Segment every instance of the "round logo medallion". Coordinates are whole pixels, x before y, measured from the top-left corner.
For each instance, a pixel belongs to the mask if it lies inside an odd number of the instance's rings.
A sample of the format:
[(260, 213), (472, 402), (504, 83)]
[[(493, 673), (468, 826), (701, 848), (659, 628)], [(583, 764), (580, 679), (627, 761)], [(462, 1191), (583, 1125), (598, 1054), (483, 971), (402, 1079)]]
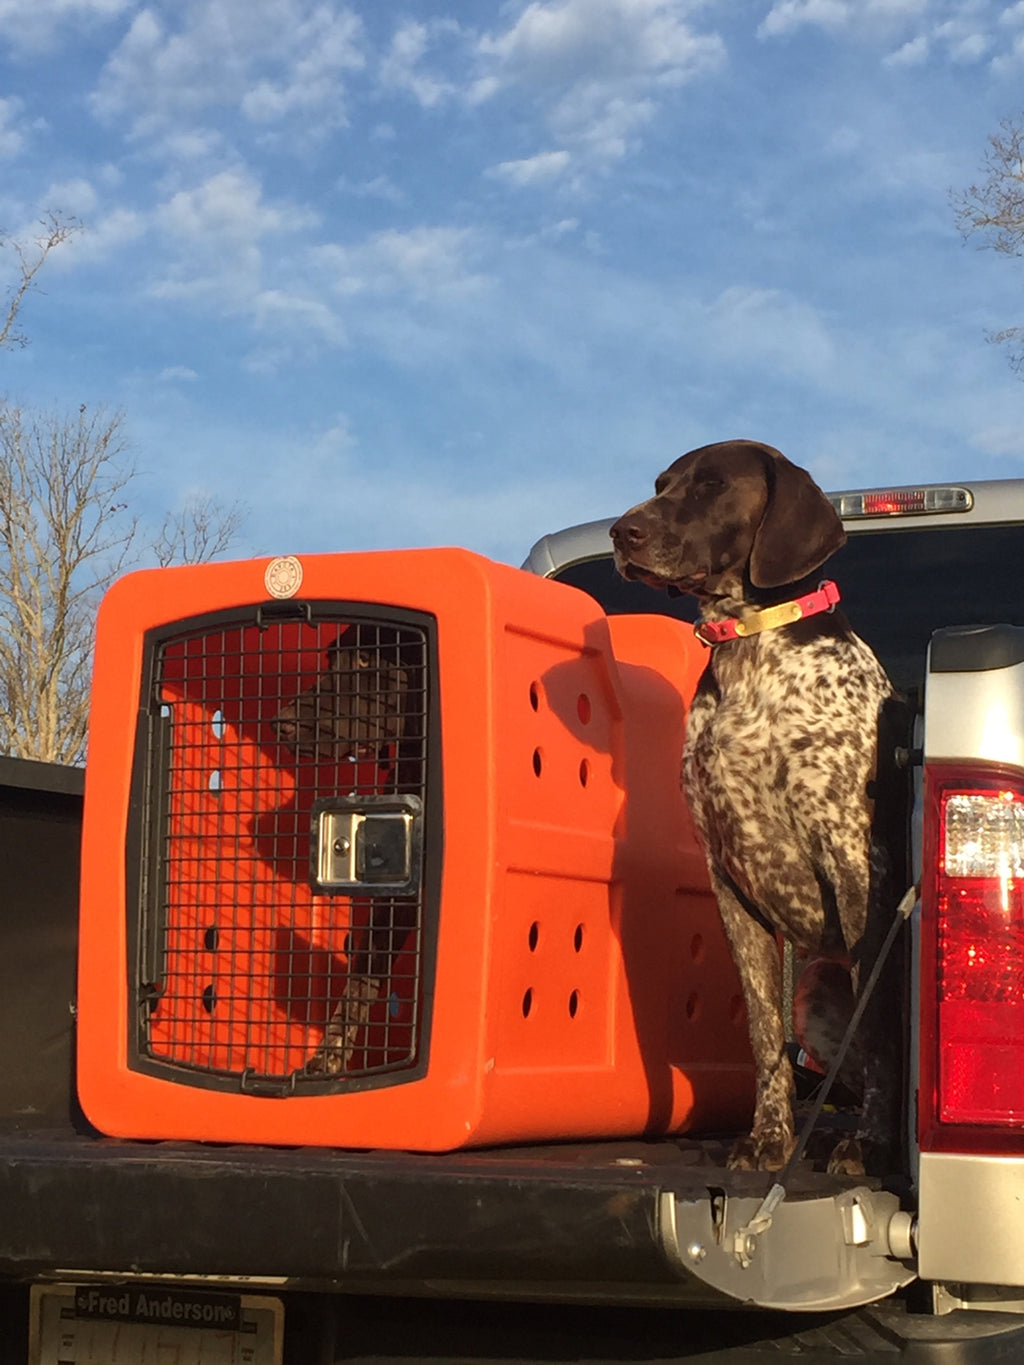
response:
[(300, 561), (292, 556), (275, 558), (268, 565), (265, 572), (265, 585), (268, 592), (274, 598), (282, 599), (294, 596), (302, 584), (303, 573)]

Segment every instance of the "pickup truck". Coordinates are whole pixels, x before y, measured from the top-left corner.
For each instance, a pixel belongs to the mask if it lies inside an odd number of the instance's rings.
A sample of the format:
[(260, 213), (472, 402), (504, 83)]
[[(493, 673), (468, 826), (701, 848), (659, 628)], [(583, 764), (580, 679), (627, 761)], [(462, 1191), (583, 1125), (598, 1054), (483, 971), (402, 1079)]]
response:
[[(855, 629), (872, 644), (917, 714), (897, 763), (905, 777), (909, 912), (905, 930), (906, 1132), (901, 1166), (879, 1179), (827, 1175), (814, 1147), (784, 1176), (726, 1169), (727, 1145), (750, 1115), (751, 1080), (741, 1003), (676, 778), (686, 707), (703, 664), (689, 602), (616, 577), (604, 521), (545, 535), (518, 571), (457, 550), (322, 556), (135, 573), (114, 586), (100, 610), (87, 772), (0, 757), (0, 854), (3, 870), (0, 1107), (0, 1365), (213, 1360), (295, 1365), (340, 1361), (752, 1361), (778, 1357), (998, 1361), (1024, 1354), (1024, 624), (1024, 480), (834, 493), (850, 539), (829, 565)], [(802, 1067), (798, 1124), (822, 1078)], [(853, 1121), (839, 1103), (811, 1116), (832, 1129)]]

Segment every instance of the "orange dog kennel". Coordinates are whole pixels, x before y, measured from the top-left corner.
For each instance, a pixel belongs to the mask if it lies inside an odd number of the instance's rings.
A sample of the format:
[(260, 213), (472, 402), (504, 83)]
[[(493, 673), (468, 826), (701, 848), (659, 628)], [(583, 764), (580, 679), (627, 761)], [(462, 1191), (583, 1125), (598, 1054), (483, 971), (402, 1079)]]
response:
[(144, 571), (126, 576), (107, 593), (99, 615), (84, 820), (78, 1023), (78, 1081), (84, 1112), (102, 1132), (127, 1137), (440, 1150), (498, 1142), (627, 1135), (738, 1125), (750, 1114), (753, 1082), (740, 992), (677, 779), (685, 713), (706, 656), (689, 626), (658, 616), (607, 617), (588, 595), (458, 549), (311, 556)]

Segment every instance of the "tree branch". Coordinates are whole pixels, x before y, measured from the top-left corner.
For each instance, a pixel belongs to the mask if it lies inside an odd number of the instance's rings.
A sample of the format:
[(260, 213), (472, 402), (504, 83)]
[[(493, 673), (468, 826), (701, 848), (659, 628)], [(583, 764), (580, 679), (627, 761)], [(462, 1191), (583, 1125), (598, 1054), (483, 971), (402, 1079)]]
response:
[(34, 286), (35, 280), (50, 253), (82, 228), (74, 218), (66, 218), (55, 212), (47, 212), (40, 223), (41, 232), (32, 239), (32, 251), (24, 243), (0, 233), (0, 249), (8, 245), (17, 257), (19, 268), (17, 281), (6, 297), (6, 312), (0, 325), (0, 349), (26, 346), (27, 340), (24, 334), (16, 330), (18, 317), (27, 294)]

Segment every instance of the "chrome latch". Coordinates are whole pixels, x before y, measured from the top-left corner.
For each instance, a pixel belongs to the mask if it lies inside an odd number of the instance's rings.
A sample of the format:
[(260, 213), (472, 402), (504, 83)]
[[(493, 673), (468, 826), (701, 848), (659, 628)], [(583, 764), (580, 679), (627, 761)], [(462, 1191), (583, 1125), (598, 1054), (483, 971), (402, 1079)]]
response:
[(419, 891), (422, 872), (423, 824), (422, 800), (414, 795), (332, 797), (317, 802), (312, 810), (311, 853), (311, 885), (314, 893), (358, 895), (409, 895)]

